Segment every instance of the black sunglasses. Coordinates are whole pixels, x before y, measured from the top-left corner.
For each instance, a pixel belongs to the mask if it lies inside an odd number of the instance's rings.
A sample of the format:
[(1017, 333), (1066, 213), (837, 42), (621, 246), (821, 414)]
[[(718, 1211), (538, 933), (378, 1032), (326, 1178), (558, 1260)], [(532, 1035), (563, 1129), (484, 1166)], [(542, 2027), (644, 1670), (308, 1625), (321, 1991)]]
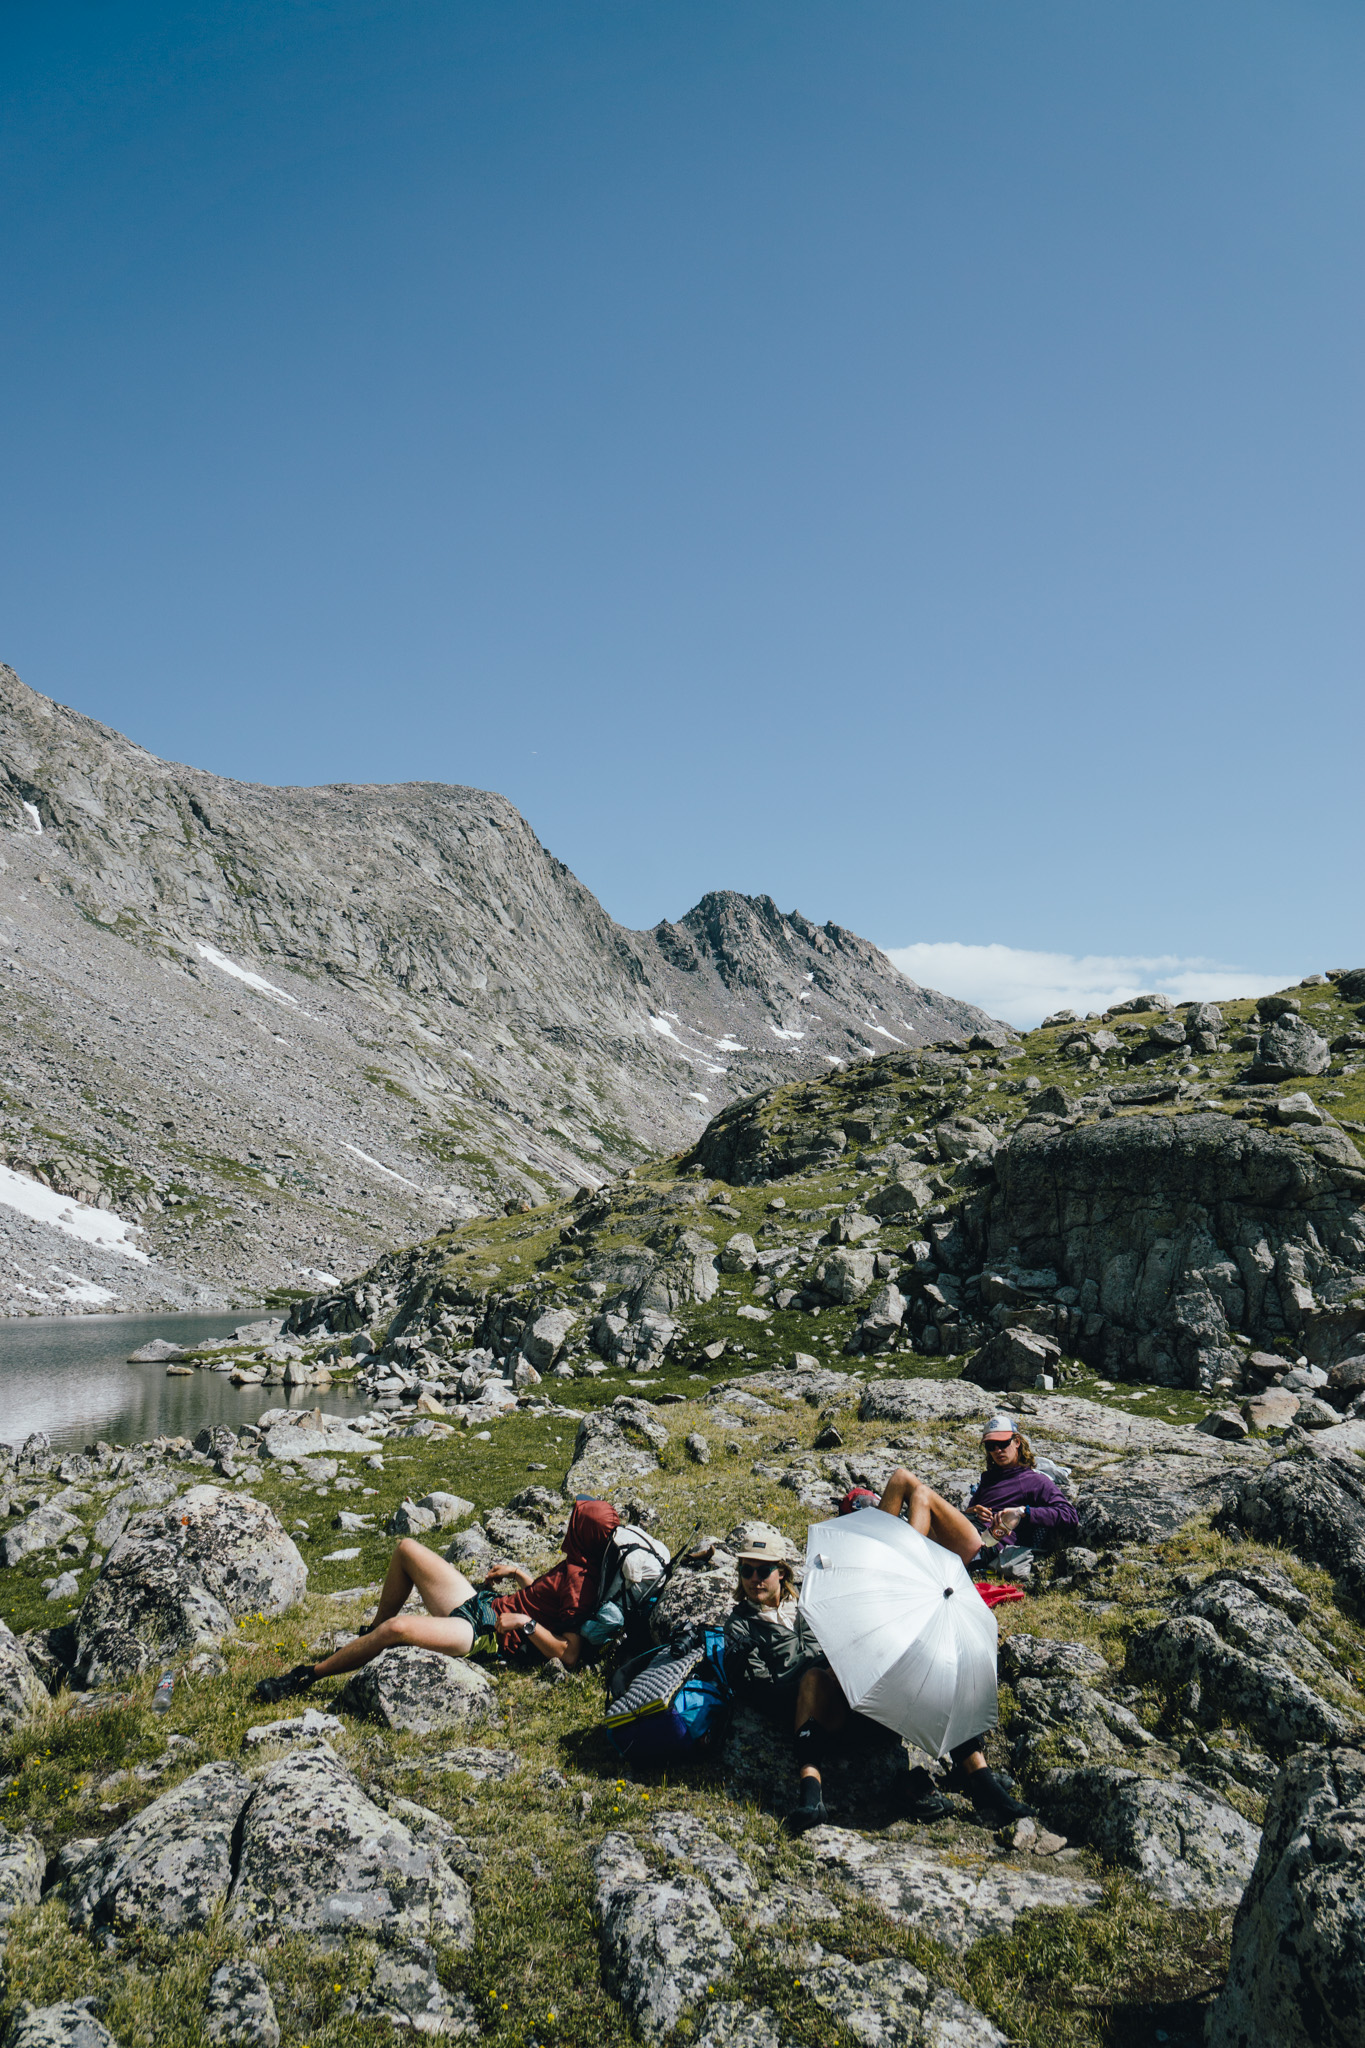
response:
[(746, 1563), (740, 1565), (740, 1576), (745, 1577), (765, 1578), (779, 1568), (775, 1563)]

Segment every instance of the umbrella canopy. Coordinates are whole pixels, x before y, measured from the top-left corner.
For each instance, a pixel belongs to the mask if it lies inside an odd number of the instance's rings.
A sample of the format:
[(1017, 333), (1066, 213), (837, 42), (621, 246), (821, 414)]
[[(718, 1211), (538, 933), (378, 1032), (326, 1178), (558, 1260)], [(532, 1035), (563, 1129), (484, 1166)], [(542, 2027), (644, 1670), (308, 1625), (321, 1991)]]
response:
[(877, 1510), (867, 1510), (810, 1527), (800, 1604), (851, 1706), (937, 1757), (997, 1721), (997, 1624), (958, 1558), (912, 1529), (907, 1522)]

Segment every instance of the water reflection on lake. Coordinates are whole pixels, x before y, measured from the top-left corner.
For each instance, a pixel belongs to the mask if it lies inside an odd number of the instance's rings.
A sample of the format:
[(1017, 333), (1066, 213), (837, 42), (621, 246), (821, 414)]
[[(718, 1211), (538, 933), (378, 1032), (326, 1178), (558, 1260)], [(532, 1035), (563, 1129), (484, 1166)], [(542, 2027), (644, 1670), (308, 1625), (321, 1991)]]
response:
[(279, 1385), (234, 1388), (227, 1373), (199, 1370), (191, 1376), (168, 1377), (164, 1364), (129, 1365), (128, 1355), (157, 1337), (185, 1346), (227, 1336), (250, 1317), (250, 1312), (16, 1319), (0, 1320), (0, 1439), (17, 1446), (32, 1432), (43, 1429), (62, 1449), (80, 1449), (100, 1438), (126, 1445), (164, 1434), (193, 1436), (205, 1424), (221, 1422), (234, 1429), (269, 1408), (322, 1406), (335, 1414), (368, 1414), (371, 1405), (341, 1390), (285, 1389)]

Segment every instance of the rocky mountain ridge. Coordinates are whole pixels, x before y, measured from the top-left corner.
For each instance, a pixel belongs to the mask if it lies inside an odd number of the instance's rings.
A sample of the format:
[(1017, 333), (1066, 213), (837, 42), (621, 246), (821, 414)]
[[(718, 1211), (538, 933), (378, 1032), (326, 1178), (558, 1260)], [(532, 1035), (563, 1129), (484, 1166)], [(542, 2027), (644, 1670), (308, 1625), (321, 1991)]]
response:
[[(0, 955), (7, 1057), (0, 1144), (12, 1170), (138, 1225), (122, 1251), (89, 1226), (79, 1255), (38, 1215), (6, 1211), (9, 1312), (109, 1306), (203, 1305), (356, 1270), (379, 1242), (402, 1242), (449, 1218), (593, 1181), (696, 1135), (719, 1104), (766, 1084), (907, 1046), (997, 1029), (979, 1010), (908, 983), (874, 947), (843, 928), (781, 913), (770, 899), (713, 891), (682, 919), (639, 934), (619, 927), (501, 796), (435, 784), (274, 790), (160, 761), (125, 737), (32, 691), (0, 666)], [(132, 1242), (155, 1251), (155, 1272), (126, 1256)]]

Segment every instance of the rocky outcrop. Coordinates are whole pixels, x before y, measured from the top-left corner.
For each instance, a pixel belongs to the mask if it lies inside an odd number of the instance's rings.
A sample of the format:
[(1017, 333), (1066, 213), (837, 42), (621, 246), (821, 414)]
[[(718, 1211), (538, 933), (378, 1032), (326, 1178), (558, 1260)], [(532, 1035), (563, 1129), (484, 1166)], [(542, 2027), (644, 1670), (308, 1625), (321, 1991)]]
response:
[(280, 2028), (267, 1980), (257, 1965), (247, 1960), (222, 1963), (211, 1979), (205, 2001), (204, 2030), (209, 2039), (225, 2048), (279, 2048)]
[(77, 1870), (66, 1891), (72, 1925), (88, 1930), (105, 1928), (119, 1936), (145, 1926), (170, 1935), (205, 1926), (226, 1897), (231, 1883), (233, 1831), (250, 1789), (245, 1776), (228, 1762), (210, 1762), (105, 1838)]
[(1020, 1914), (1039, 1908), (1092, 1908), (1101, 1898), (1101, 1888), (1091, 1881), (1062, 1872), (981, 1855), (941, 1854), (912, 1843), (887, 1843), (839, 1827), (821, 1827), (803, 1837), (819, 1869), (837, 1873), (892, 1920), (913, 1925), (944, 1945), (963, 1952), (986, 1934), (1009, 1934)]
[(704, 1999), (709, 1983), (727, 1974), (736, 1949), (705, 1884), (698, 1877), (654, 1878), (644, 1857), (628, 1835), (611, 1832), (600, 1843), (593, 1860), (604, 1984), (618, 1998), (645, 2041), (659, 2041), (674, 2029), (686, 2010)]
[(1138, 1683), (1156, 1685), (1169, 1694), (1180, 1693), (1187, 1713), (1215, 1726), (1221, 1719), (1243, 1723), (1257, 1733), (1273, 1751), (1283, 1754), (1299, 1744), (1357, 1739), (1365, 1732), (1360, 1718), (1328, 1703), (1277, 1656), (1262, 1651), (1252, 1654), (1221, 1638), (1211, 1620), (1195, 1615), (1178, 1615), (1134, 1636), (1128, 1647), (1127, 1670)]
[(0, 1735), (12, 1733), (47, 1701), (46, 1689), (21, 1644), (4, 1623), (0, 1621)]
[(419, 1842), (407, 1826), (373, 1804), (349, 1771), (326, 1748), (299, 1750), (269, 1767), (252, 1792), (241, 1818), (238, 1857), (227, 1914), (228, 1925), (251, 1940), (299, 1932), (325, 1941), (356, 1933), (401, 1946), (448, 1945), (467, 1947), (473, 1940), (473, 1917), (467, 1886), (438, 1849)]
[(1131, 1770), (1102, 1765), (1047, 1773), (1033, 1789), (1049, 1824), (1074, 1840), (1085, 1841), (1107, 1860), (1132, 1868), (1156, 1897), (1178, 1907), (1236, 1906), (1255, 1866), (1261, 1832), (1227, 1803), (1189, 1787), (1143, 1777)]
[(4, 2048), (118, 2048), (115, 2038), (91, 2009), (99, 2002), (93, 1997), (39, 2008), (19, 2007), (4, 2038)]
[(994, 1183), (962, 1211), (963, 1248), (951, 1270), (1018, 1266), (1055, 1273), (1054, 1307), (1031, 1321), (1104, 1373), (1190, 1387), (1238, 1382), (1243, 1366), (1234, 1331), (1262, 1343), (1292, 1335), (1310, 1355), (1344, 1353), (1355, 1326), (1339, 1305), (1365, 1286), (1365, 1162), (1339, 1131), (1330, 1150), (1211, 1111), (1172, 1118), (1141, 1114), (1064, 1129), (1025, 1122), (994, 1156)]
[(1282, 1542), (1306, 1562), (1319, 1564), (1336, 1575), (1354, 1602), (1365, 1602), (1365, 1470), (1357, 1458), (1320, 1453), (1310, 1444), (1271, 1464), (1264, 1472), (1248, 1475), (1230, 1489), (1219, 1519), (1221, 1526), (1236, 1526), (1261, 1541)]
[(669, 1443), (669, 1435), (650, 1402), (620, 1395), (607, 1407), (588, 1413), (579, 1423), (565, 1486), (565, 1494), (610, 1498), (624, 1487), (658, 1469), (658, 1453)]
[(191, 1648), (215, 1644), (241, 1615), (278, 1615), (300, 1598), (307, 1584), (307, 1566), (269, 1508), (249, 1496), (210, 1486), (195, 1486), (167, 1508), (149, 1510), (131, 1520), (113, 1546), (77, 1618), (77, 1663), (87, 1685), (98, 1685), (139, 1672)]
[(500, 1719), (495, 1689), (483, 1670), (462, 1660), (413, 1646), (400, 1646), (387, 1651), (351, 1675), (335, 1703), (342, 1710), (404, 1732), (422, 1734), (476, 1727)]
[(34, 1835), (25, 1832), (15, 1835), (0, 1826), (0, 1940), (7, 1925), (17, 1912), (37, 1904), (41, 1895), (46, 1859), (42, 1846)]
[(1227, 1985), (1211, 2013), (1206, 2037), (1209, 2048), (1320, 2048), (1326, 2043), (1355, 2048), (1365, 2042), (1365, 1753), (1354, 1749), (1309, 1749), (1288, 1761), (1268, 1804), (1259, 1854), (1234, 1922)]

